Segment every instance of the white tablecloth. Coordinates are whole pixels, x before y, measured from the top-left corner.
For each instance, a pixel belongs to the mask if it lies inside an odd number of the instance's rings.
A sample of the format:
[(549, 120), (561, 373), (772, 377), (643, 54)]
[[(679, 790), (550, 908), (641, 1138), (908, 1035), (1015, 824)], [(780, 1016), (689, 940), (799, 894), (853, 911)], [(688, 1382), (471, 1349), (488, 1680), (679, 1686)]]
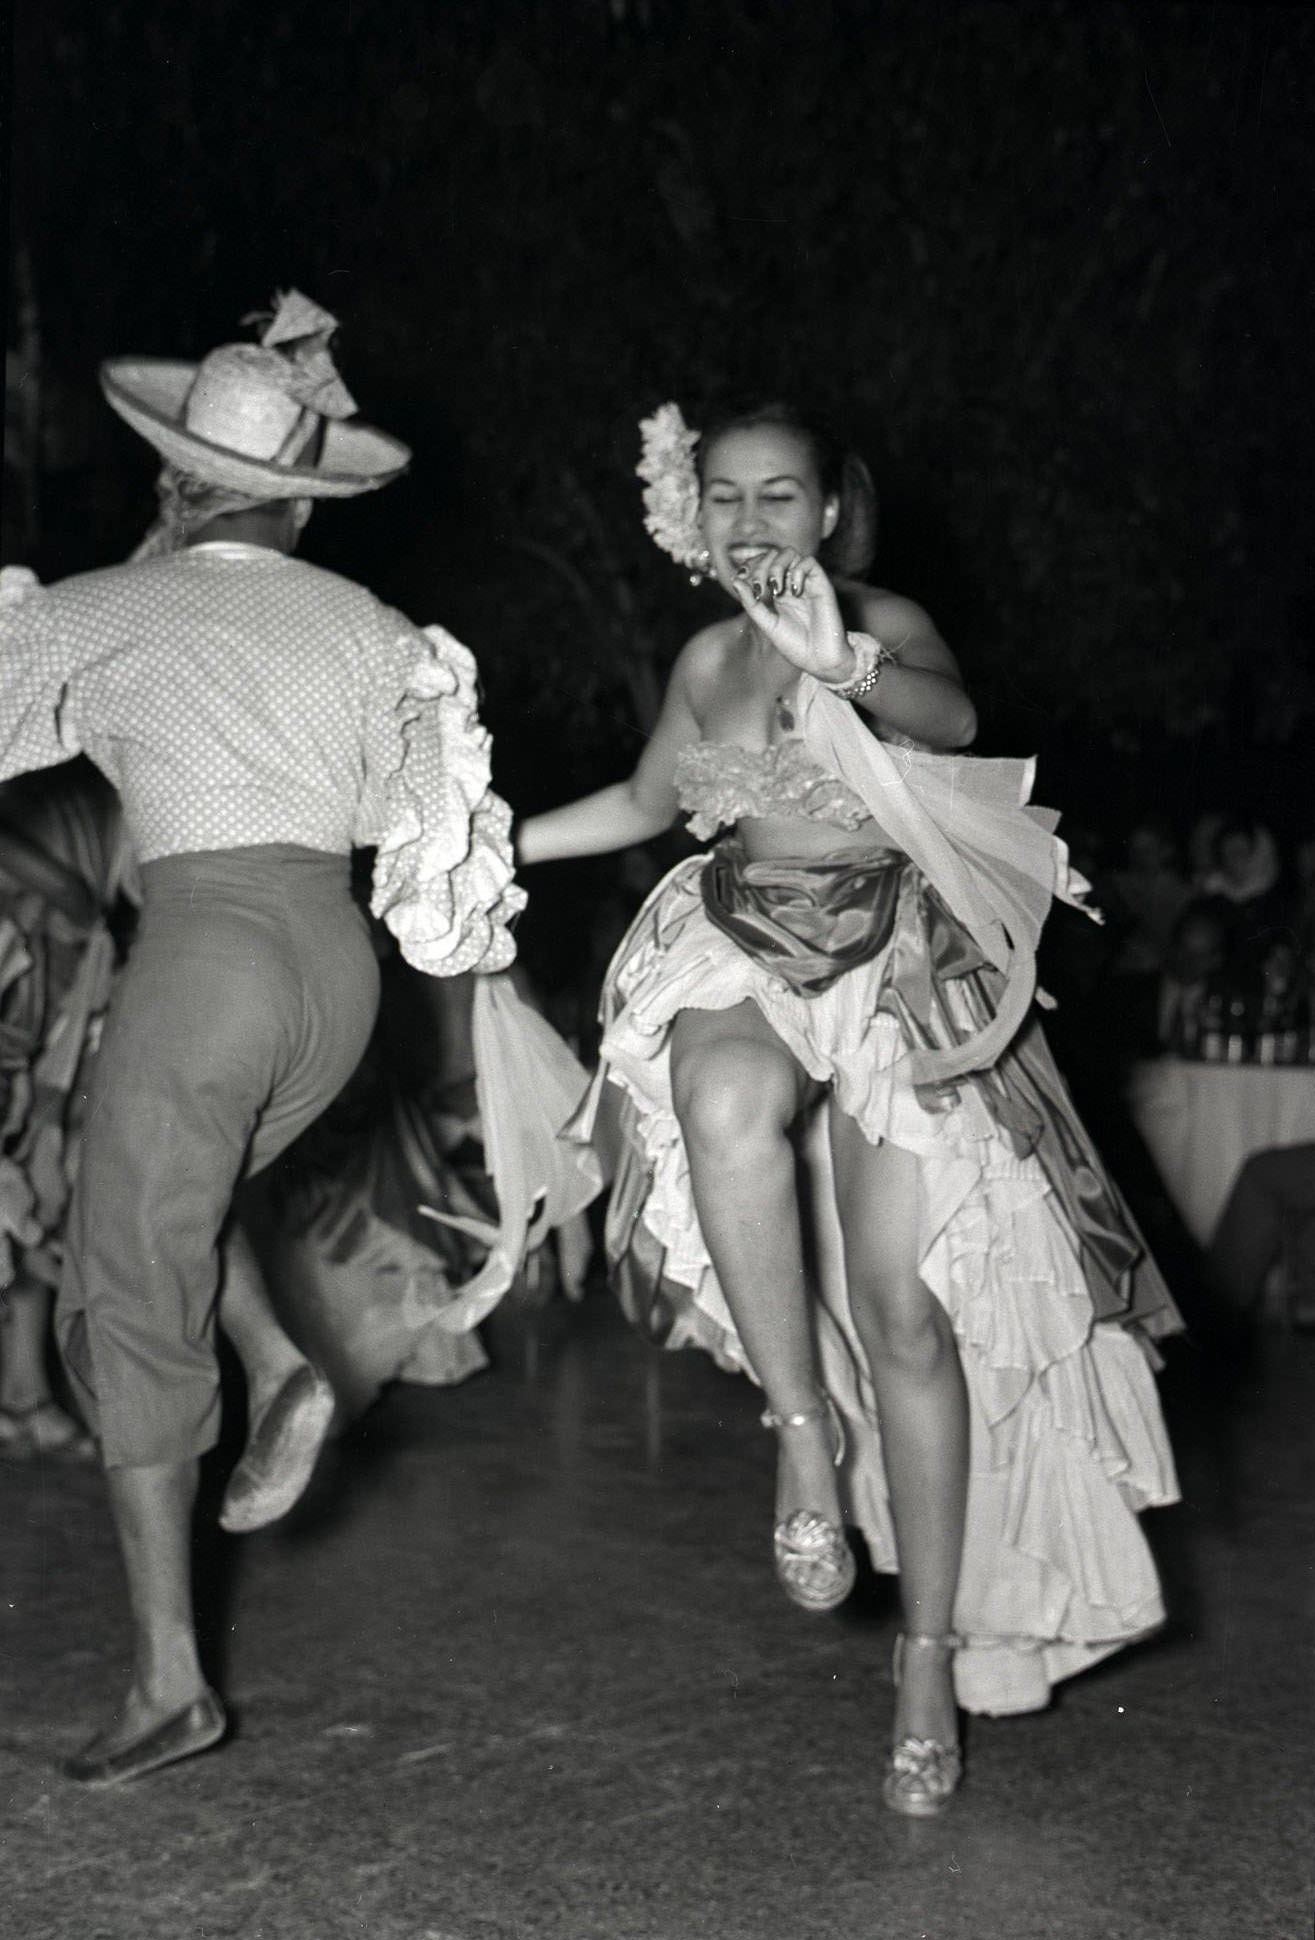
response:
[(1315, 1142), (1315, 1067), (1226, 1066), (1164, 1058), (1133, 1065), (1128, 1099), (1132, 1116), (1188, 1229), (1201, 1245), (1208, 1243), (1240, 1168), (1250, 1155), (1267, 1147)]

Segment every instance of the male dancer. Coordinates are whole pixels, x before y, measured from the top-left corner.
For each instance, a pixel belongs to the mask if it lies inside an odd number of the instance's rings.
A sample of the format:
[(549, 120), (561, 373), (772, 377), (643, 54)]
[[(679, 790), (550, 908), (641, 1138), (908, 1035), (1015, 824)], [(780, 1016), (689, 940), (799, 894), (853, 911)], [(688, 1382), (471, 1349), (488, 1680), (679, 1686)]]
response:
[(199, 1458), (218, 1436), (215, 1308), (248, 1373), (250, 1437), (223, 1504), (224, 1527), (251, 1530), (286, 1512), (304, 1488), (333, 1411), (330, 1390), (277, 1325), (252, 1255), (230, 1220), (235, 1188), (276, 1156), (335, 1096), (363, 1052), (377, 1005), (378, 967), (347, 883), (350, 848), (377, 845), (373, 902), (418, 967), (447, 974), (504, 968), (514, 953), (506, 922), (524, 900), (512, 884), (508, 810), (487, 792), (487, 739), (472, 713), (473, 663), (440, 629), (426, 635), (352, 583), (290, 557), (315, 499), (361, 494), (398, 476), (410, 454), (359, 421), (327, 350), (335, 320), (296, 293), (281, 299), (260, 345), (226, 345), (196, 365), (118, 358), (101, 371), (108, 403), (163, 456), (160, 519), (133, 562), (42, 589), (22, 570), (6, 572), (0, 664), (0, 777), (50, 765), (82, 750), (117, 787), (144, 881), (141, 923), (93, 1071), (57, 1314), (60, 1341), (78, 1396), (99, 1433), (135, 1627), (134, 1673), (120, 1713), (64, 1767), (76, 1782), (113, 1785), (205, 1749), (223, 1737), (226, 1714), (199, 1667), (190, 1577), (190, 1532)]

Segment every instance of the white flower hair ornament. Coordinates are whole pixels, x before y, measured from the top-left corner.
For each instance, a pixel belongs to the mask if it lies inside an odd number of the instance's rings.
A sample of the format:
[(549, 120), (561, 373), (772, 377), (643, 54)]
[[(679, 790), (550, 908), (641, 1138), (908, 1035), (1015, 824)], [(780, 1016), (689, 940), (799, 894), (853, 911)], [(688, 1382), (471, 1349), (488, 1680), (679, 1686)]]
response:
[(701, 433), (687, 426), (678, 404), (669, 401), (640, 423), (642, 452), (636, 475), (645, 481), (643, 496), (646, 529), (660, 548), (701, 577), (708, 569), (709, 561), (699, 522), (700, 486), (693, 454)]

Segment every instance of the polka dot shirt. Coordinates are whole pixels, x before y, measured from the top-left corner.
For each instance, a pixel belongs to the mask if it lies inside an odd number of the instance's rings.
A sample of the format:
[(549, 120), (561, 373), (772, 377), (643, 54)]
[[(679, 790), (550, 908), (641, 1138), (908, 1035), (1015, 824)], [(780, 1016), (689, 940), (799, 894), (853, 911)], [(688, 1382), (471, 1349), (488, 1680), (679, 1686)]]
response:
[[(68, 579), (44, 589), (20, 569), (4, 572), (0, 625), (0, 779), (85, 753), (116, 787), (139, 861), (186, 852), (286, 842), (333, 853), (389, 842), (389, 824), (402, 804), (419, 851), (424, 825), (457, 830), (449, 869), (460, 859), (475, 807), (462, 761), (451, 760), (451, 733), (425, 732), (425, 714), (458, 685), (437, 643), (365, 590), (339, 576), (262, 547), (212, 544)], [(471, 715), (471, 731), (482, 750), (488, 740)]]

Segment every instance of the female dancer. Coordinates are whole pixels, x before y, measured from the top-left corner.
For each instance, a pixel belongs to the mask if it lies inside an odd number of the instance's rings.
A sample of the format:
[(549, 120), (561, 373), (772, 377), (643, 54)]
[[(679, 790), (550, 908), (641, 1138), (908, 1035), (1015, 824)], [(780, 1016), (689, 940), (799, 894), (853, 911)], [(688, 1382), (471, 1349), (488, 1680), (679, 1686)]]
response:
[(943, 1809), (960, 1779), (956, 1707), (998, 1713), (1040, 1707), (1054, 1682), (1156, 1626), (1163, 1608), (1134, 1511), (1176, 1492), (1145, 1339), (1174, 1325), (1173, 1306), (1079, 1124), (1029, 1012), (1035, 941), (1051, 895), (1080, 896), (1049, 816), (1025, 807), (1031, 766), (961, 758), (976, 724), (954, 657), (918, 605), (845, 576), (866, 563), (874, 510), (867, 472), (780, 405), (734, 416), (699, 440), (670, 405), (645, 425), (648, 526), (663, 547), (717, 579), (741, 610), (694, 635), (675, 664), (659, 723), (631, 778), (522, 825), (523, 863), (608, 851), (655, 836), (684, 808), (696, 836), (734, 830), (708, 854), (680, 864), (651, 897), (615, 956), (605, 990), (601, 1069), (580, 1129), (613, 1085), (628, 1139), (609, 1214), (609, 1248), (630, 1315), (669, 1346), (693, 1341), (758, 1379), (780, 1441), (774, 1559), (785, 1592), (810, 1611), (834, 1608), (854, 1581), (843, 1517), (860, 1524), (879, 1568), (900, 1570), (904, 1631), (897, 1648), (894, 1741), (883, 1792), (892, 1810), (923, 1817)]

